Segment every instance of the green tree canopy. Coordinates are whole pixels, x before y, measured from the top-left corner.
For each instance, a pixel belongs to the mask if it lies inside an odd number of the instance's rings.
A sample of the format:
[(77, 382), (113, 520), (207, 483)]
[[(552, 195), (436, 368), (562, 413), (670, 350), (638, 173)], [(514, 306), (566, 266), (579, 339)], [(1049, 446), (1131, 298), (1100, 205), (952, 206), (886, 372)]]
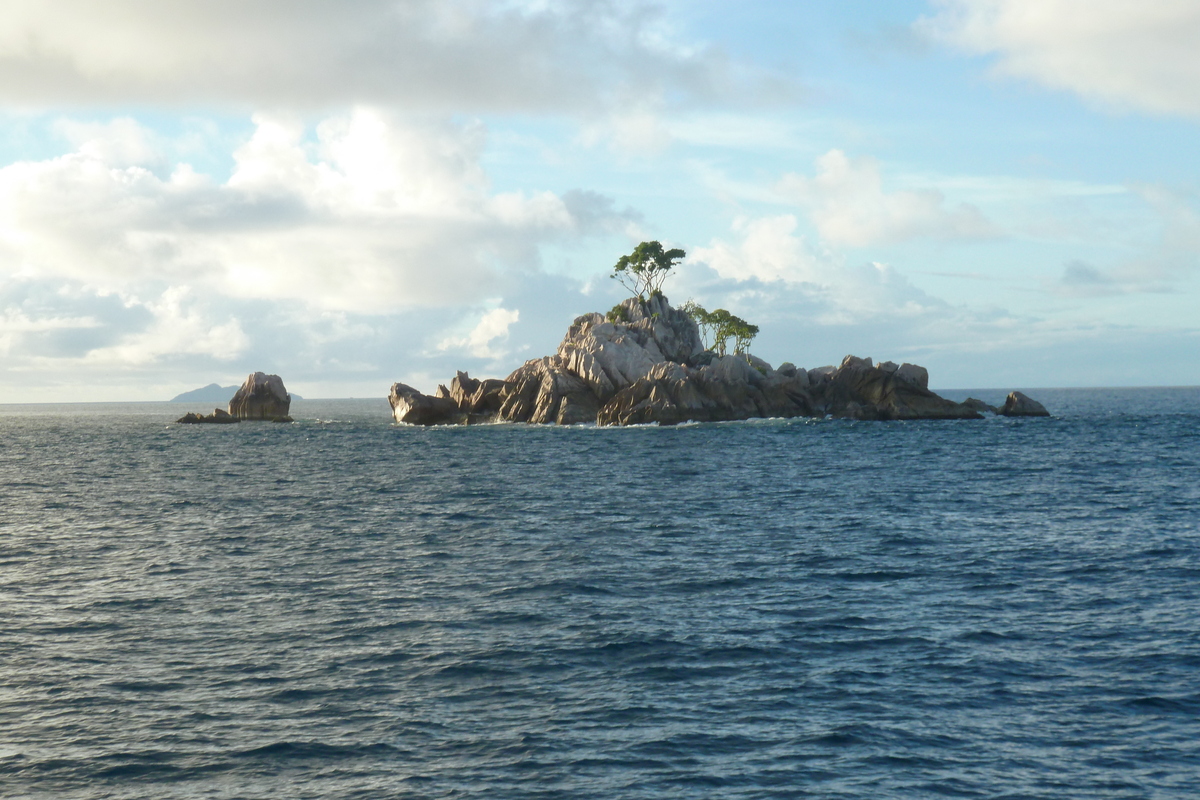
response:
[(705, 347), (721, 356), (725, 356), (731, 344), (734, 355), (744, 353), (759, 331), (758, 326), (751, 324), (722, 308), (709, 312), (693, 300), (689, 300), (681, 306), (681, 310), (688, 314), (697, 324)]
[(751, 343), (759, 331), (759, 327), (735, 316), (731, 316), (731, 326), (729, 331), (729, 335), (733, 340), (733, 353), (738, 354), (745, 353), (748, 349)]
[(713, 350), (714, 336), (716, 326), (711, 314), (694, 300), (690, 299), (679, 308), (697, 324), (701, 339), (706, 350)]
[(683, 249), (664, 250), (663, 245), (657, 241), (641, 242), (630, 255), (622, 256), (613, 268), (612, 277), (643, 300), (650, 296), (661, 294), (661, 286), (675, 265), (687, 255)]

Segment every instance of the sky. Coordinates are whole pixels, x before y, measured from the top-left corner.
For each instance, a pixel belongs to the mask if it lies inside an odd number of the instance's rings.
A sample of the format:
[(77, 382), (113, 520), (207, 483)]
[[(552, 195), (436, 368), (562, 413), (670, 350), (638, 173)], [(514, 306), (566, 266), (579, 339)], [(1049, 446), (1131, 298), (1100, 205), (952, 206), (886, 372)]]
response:
[(208, 383), (237, 384), (251, 371), (275, 372), (304, 397), (383, 397), (397, 380), (429, 392), (462, 369), (477, 377), (505, 376), (526, 360), (552, 353), (575, 315), (608, 309), (626, 295), (610, 274), (617, 259), (643, 240), (658, 240), (689, 254), (663, 289), (671, 300), (725, 308), (761, 327), (751, 351), (771, 362), (814, 368), (854, 355), (925, 365), (934, 389), (1200, 385), (1200, 4), (1190, 0), (787, 0), (553, 0), (105, 0), (6, 0), (0, 19), (0, 402), (161, 400)]

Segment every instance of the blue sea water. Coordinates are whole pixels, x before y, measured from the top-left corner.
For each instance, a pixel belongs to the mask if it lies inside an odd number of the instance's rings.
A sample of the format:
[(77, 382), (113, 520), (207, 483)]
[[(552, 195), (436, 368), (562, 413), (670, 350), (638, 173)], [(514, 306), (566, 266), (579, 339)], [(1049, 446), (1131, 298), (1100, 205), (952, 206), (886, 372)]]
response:
[(178, 426), (170, 422), (189, 408), (170, 404), (0, 406), (0, 796), (42, 798), (933, 798), (1184, 798), (1200, 793), (1200, 389), (1032, 391), (1054, 418), (892, 423), (802, 420), (616, 429), (503, 426), (421, 429), (390, 425), (386, 401), (297, 401), (294, 425)]

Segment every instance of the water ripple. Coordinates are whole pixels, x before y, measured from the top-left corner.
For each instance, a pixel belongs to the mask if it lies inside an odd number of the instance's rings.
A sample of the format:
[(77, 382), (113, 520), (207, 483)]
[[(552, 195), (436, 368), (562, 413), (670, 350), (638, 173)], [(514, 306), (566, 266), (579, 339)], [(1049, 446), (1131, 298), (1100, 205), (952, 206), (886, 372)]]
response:
[(0, 600), (0, 794), (36, 798), (396, 797), (567, 798), (587, 797), (1074, 798), (1192, 797), (1200, 767), (1200, 582), (1200, 391), (1038, 394), (1061, 414), (1050, 420), (987, 420), (977, 424), (782, 421), (619, 430), (509, 426), (431, 430), (396, 427), (371, 403), (315, 403), (293, 426), (171, 426), (168, 406), (116, 406), (80, 421), (77, 409), (0, 411)]

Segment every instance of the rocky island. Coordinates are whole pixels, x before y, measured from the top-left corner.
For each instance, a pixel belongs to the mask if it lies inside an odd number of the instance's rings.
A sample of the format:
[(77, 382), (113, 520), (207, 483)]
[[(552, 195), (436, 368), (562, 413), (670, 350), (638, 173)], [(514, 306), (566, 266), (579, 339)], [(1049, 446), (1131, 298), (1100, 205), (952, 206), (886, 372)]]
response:
[(245, 420), (261, 420), (279, 422), (292, 422), (289, 414), (291, 398), (279, 376), (256, 372), (250, 375), (230, 400), (227, 411), (217, 408), (209, 415), (189, 413), (176, 421), (185, 424), (218, 424), (235, 423)]
[(928, 372), (921, 366), (847, 356), (840, 365), (806, 370), (787, 362), (776, 367), (746, 352), (721, 354), (705, 347), (696, 318), (685, 310), (672, 307), (661, 292), (651, 291), (648, 297), (631, 297), (606, 315), (594, 313), (576, 317), (554, 355), (529, 361), (504, 379), (477, 380), (462, 372), (430, 397), (400, 382), (392, 385), (389, 398), (396, 422), (421, 425), (470, 424), (498, 422), (618, 425), (724, 421), (771, 417), (830, 417), (865, 420), (980, 419), (983, 412), (1020, 416), (1048, 416), (1043, 406), (1019, 393), (1011, 394), (1002, 409), (972, 399), (961, 404), (941, 397), (928, 389)]

